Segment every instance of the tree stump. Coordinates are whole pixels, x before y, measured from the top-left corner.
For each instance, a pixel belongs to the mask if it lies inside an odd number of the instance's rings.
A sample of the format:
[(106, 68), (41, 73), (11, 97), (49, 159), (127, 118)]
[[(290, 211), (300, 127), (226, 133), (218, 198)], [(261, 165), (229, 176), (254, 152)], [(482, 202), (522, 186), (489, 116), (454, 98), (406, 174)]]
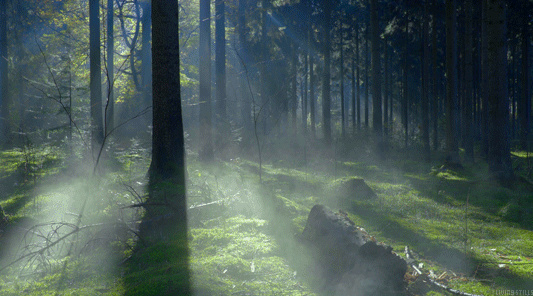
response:
[(371, 199), (377, 197), (376, 193), (365, 183), (364, 179), (358, 178), (350, 178), (342, 183), (339, 189), (341, 190), (338, 192), (346, 197), (352, 197), (356, 199)]
[(392, 252), (392, 247), (379, 243), (362, 228), (358, 227), (342, 212), (335, 213), (322, 205), (315, 205), (310, 212), (307, 223), (302, 235), (303, 239), (315, 248), (318, 266), (322, 269), (323, 274), (327, 279), (328, 289), (336, 295), (394, 295), (404, 290), (404, 276), (407, 270), (407, 264), (402, 258)]

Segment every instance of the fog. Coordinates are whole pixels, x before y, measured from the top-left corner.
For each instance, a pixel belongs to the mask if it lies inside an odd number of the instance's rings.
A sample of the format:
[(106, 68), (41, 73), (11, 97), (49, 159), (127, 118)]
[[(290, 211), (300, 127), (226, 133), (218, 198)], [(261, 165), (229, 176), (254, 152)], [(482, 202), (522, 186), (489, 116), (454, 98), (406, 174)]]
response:
[(530, 266), (533, 219), (531, 171), (530, 17), (531, 3), (497, 1), (416, 3), (392, 1), (235, 1), (181, 0), (177, 2), (125, 1), (0, 1), (0, 295), (446, 295), (450, 294), (485, 295), (533, 289)]

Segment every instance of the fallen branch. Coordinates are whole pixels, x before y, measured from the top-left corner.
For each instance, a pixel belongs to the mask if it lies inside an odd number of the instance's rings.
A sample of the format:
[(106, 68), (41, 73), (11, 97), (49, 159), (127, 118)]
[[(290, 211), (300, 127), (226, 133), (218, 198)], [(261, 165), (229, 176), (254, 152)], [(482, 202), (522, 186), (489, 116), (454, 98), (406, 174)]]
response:
[(410, 252), (408, 246), (406, 246), (405, 249), (405, 253), (407, 258), (409, 259), (413, 259), (414, 260), (409, 260), (408, 264), (421, 276), (425, 279), (426, 279), (431, 283), (436, 286), (448, 292), (452, 293), (456, 295), (469, 296), (484, 296), (483, 294), (479, 295), (480, 294), (473, 294), (460, 291), (449, 287), (436, 281), (416, 267), (416, 262)]

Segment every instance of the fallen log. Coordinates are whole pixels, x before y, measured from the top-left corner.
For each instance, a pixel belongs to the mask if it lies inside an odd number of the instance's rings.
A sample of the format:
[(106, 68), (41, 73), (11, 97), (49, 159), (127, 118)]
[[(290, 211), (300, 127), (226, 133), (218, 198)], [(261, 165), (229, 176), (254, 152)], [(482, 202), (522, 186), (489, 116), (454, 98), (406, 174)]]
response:
[(362, 228), (357, 226), (342, 211), (334, 212), (322, 205), (315, 205), (310, 212), (305, 229), (302, 234), (302, 238), (315, 249), (318, 264), (322, 270), (322, 276), (327, 277), (328, 290), (335, 295), (394, 295), (404, 291), (404, 276), (407, 270), (407, 264), (402, 258), (392, 252), (392, 247), (379, 243)]

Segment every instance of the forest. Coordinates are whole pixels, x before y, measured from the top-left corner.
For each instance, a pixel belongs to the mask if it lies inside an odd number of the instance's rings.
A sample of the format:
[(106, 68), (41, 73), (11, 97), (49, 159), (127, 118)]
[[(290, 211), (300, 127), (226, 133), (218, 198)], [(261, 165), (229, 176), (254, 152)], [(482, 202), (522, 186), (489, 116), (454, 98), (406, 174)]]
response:
[(0, 296), (9, 295), (395, 295), (533, 295), (533, 170), (531, 32), (533, 28), (533, 0), (38, 0), (0, 0)]

